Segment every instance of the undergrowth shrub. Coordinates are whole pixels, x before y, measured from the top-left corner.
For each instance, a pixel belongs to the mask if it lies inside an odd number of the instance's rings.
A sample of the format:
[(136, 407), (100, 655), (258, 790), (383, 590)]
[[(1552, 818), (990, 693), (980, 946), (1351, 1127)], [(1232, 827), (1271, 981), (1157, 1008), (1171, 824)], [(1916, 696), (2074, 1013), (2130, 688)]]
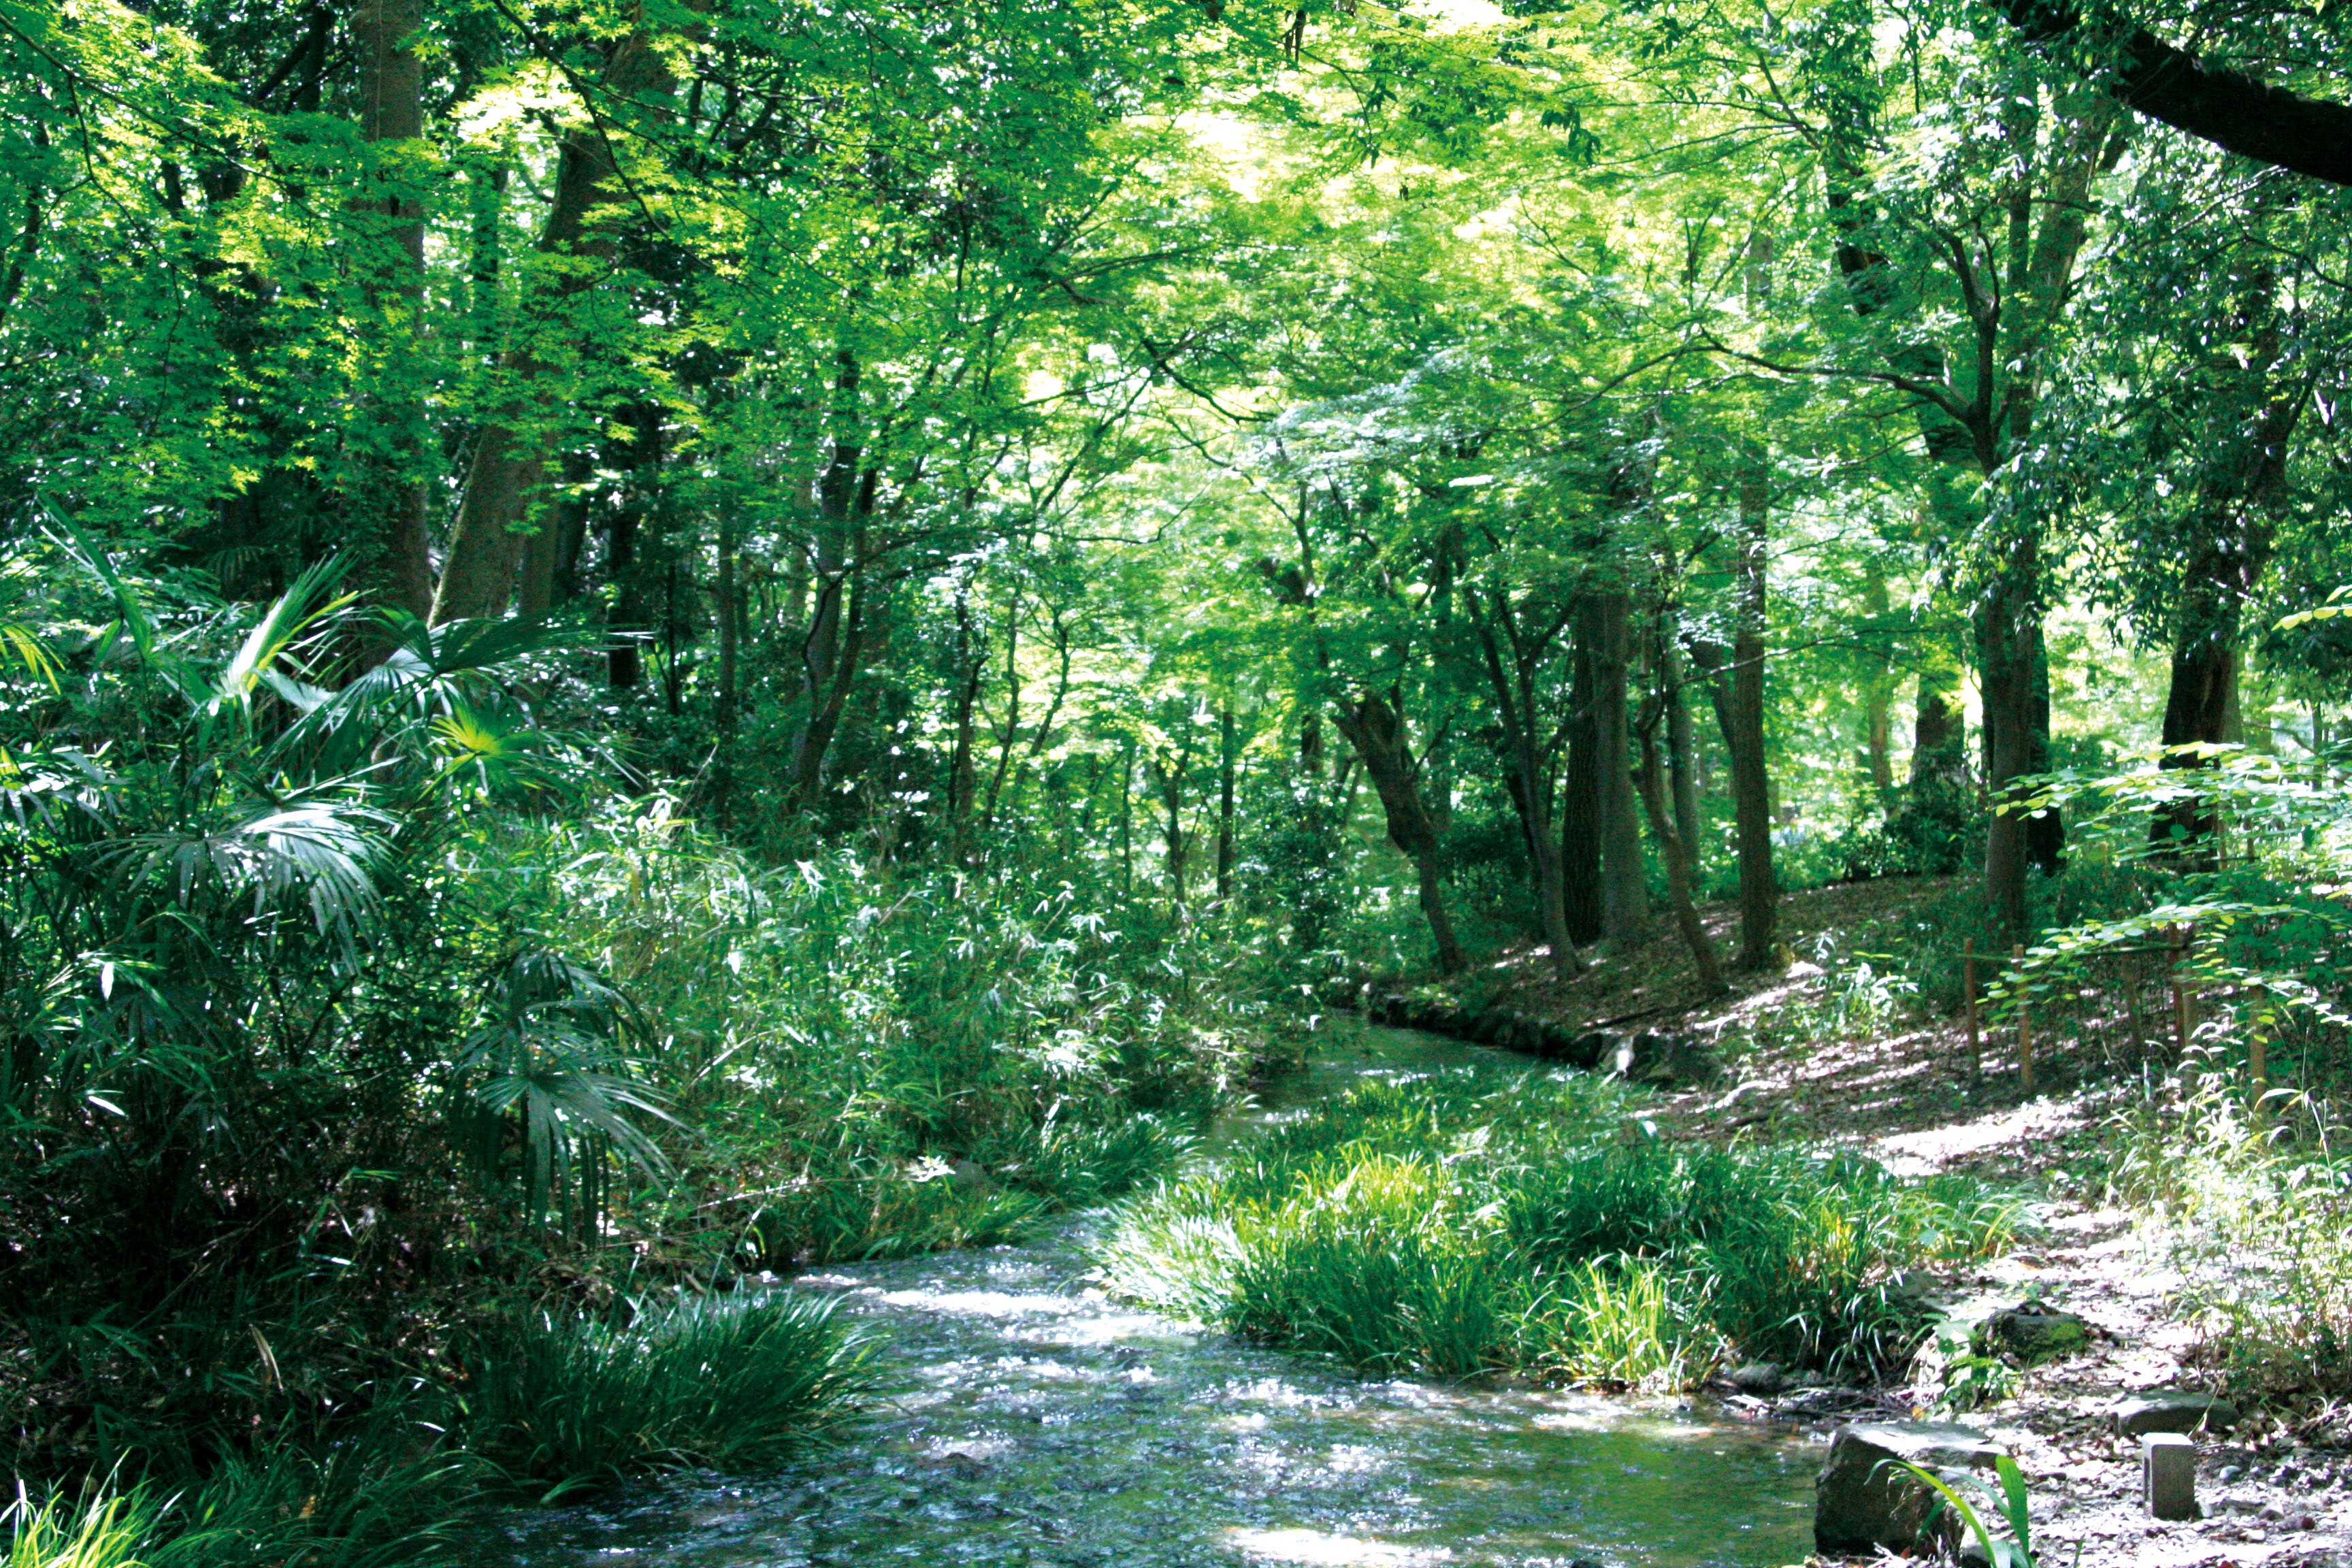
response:
[(1130, 1202), (1095, 1255), (1101, 1279), (1115, 1293), (1260, 1339), (1325, 1352), (1368, 1370), (1447, 1374), (1512, 1365), (1572, 1381), (1623, 1385), (1685, 1383), (1726, 1355), (1761, 1356), (1858, 1375), (1899, 1366), (1926, 1332), (1927, 1312), (1895, 1280), (1906, 1267), (1983, 1256), (2006, 1245), (2013, 1210), (1967, 1181), (1906, 1183), (1857, 1158), (1665, 1143), (1624, 1113), (1641, 1103), (1633, 1091), (1579, 1074), (1534, 1075), (1499, 1086), (1490, 1074), (1458, 1072), (1362, 1087), (1275, 1132), (1221, 1168), (1193, 1173)]
[[(628, 1329), (598, 1326), (621, 1294), (702, 1289), (747, 1266), (1002, 1239), (1039, 1212), (1119, 1193), (1179, 1156), (1197, 1120), (1276, 1053), (1256, 1014), (1265, 988), (1218, 929), (1102, 897), (1099, 879), (1013, 847), (986, 870), (871, 869), (845, 850), (770, 868), (685, 818), (665, 796), (617, 791), (609, 708), (578, 657), (598, 644), (582, 628), (360, 614), (339, 593), (351, 563), (321, 560), (270, 605), (232, 604), (193, 579), (139, 579), (60, 520), (39, 567), (63, 584), (20, 642), (0, 638), (0, 1439), (27, 1488), (121, 1499), (141, 1556), (325, 1564), (390, 1552), (463, 1503), (483, 1470), (448, 1444), (472, 1440), (532, 1486), (660, 1463), (736, 1463), (825, 1412), (853, 1385), (817, 1328), (763, 1310), (693, 1304)], [(37, 1502), (19, 1521), (53, 1547), (77, 1503)], [(556, 1302), (539, 1329), (492, 1334), (530, 1303)]]
[(2217, 1074), (2154, 1089), (2116, 1119), (2113, 1195), (2139, 1211), (2143, 1242), (2186, 1279), (2179, 1300), (2203, 1333), (2200, 1358), (2240, 1389), (2261, 1395), (2315, 1392), (2334, 1398), (2352, 1394), (2352, 1163), (2341, 1128), (2326, 1104), (2300, 1095), (2273, 1094), (2257, 1113), (2234, 1077)]
[(705, 1187), (722, 1184), (741, 1196), (707, 1208), (706, 1247), (738, 1245), (763, 1265), (911, 1252), (1006, 1238), (1036, 1214), (1112, 1197), (1172, 1165), (1200, 1121), (1280, 1054), (1261, 994), (1227, 973), (1213, 937), (1138, 931), (1044, 872), (878, 871), (846, 853), (773, 869), (757, 867), (655, 802), (536, 830), (542, 837), (512, 858), (561, 870), (515, 886), (539, 927), (559, 931), (656, 1022), (646, 1068), (698, 1138), (680, 1152)]
[(467, 1447), (514, 1485), (545, 1495), (653, 1468), (748, 1468), (775, 1460), (815, 1426), (839, 1416), (845, 1399), (867, 1387), (865, 1341), (834, 1321), (834, 1300), (784, 1293), (753, 1300), (703, 1296), (640, 1310), (623, 1324), (541, 1311), (475, 1343), (458, 1430)]

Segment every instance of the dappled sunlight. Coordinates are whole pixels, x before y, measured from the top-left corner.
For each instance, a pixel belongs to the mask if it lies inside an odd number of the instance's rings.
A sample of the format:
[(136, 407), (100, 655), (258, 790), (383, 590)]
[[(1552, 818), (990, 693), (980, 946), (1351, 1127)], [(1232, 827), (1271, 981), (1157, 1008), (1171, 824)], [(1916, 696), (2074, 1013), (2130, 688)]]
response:
[[(650, 1568), (727, 1568), (895, 1561), (942, 1565), (1053, 1562), (1133, 1568), (1199, 1568), (1213, 1563), (1421, 1565), (1528, 1568), (1586, 1558), (1666, 1568), (1771, 1568), (1805, 1553), (1812, 1452), (1769, 1430), (1492, 1380), (1354, 1379), (1332, 1369), (1125, 1308), (1084, 1284), (1088, 1220), (1047, 1226), (1028, 1246), (835, 1267), (798, 1281), (838, 1297), (844, 1316), (887, 1331), (877, 1346), (886, 1396), (848, 1449), (817, 1453), (760, 1480), (723, 1484), (690, 1478), (643, 1491), (627, 1507), (520, 1515), (477, 1568), (580, 1568), (621, 1559)], [(1400, 1054), (1413, 1039), (1386, 1030), (1376, 1053)]]
[(1413, 1568), (1417, 1565), (1453, 1561), (1453, 1553), (1441, 1550), (1411, 1550), (1348, 1536), (1301, 1529), (1258, 1530), (1238, 1528), (1223, 1532), (1224, 1542), (1258, 1563), (1328, 1566), (1331, 1568)]
[(2008, 1110), (1989, 1111), (1977, 1117), (1916, 1131), (1881, 1136), (1874, 1143), (1886, 1165), (1899, 1174), (1929, 1174), (1950, 1167), (1964, 1157), (2002, 1149), (2016, 1149), (2085, 1125), (2080, 1108), (2061, 1102), (2041, 1100)]

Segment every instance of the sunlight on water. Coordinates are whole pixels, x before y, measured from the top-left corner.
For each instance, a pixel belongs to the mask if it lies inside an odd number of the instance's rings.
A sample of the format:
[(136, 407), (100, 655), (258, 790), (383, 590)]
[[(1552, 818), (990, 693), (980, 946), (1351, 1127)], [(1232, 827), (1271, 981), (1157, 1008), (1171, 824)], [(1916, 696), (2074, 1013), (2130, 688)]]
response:
[(1450, 1554), (1403, 1550), (1385, 1544), (1303, 1530), (1236, 1530), (1226, 1532), (1225, 1541), (1253, 1561), (1287, 1564), (1360, 1565), (1364, 1568), (1411, 1568), (1417, 1564), (1444, 1562)]
[[(467, 1553), (477, 1568), (803, 1568), (892, 1563), (1073, 1568), (1192, 1568), (1211, 1564), (1458, 1564), (1467, 1568), (1566, 1568), (1579, 1562), (1676, 1568), (1762, 1568), (1802, 1560), (1811, 1548), (1811, 1473), (1819, 1451), (1751, 1427), (1632, 1409), (1595, 1398), (1525, 1388), (1365, 1381), (1124, 1308), (1086, 1287), (1083, 1252), (1088, 1220), (1049, 1229), (1024, 1247), (826, 1268), (793, 1284), (842, 1297), (843, 1311), (877, 1328), (893, 1390), (862, 1424), (778, 1473), (746, 1479), (692, 1477), (634, 1488), (591, 1506), (500, 1515)], [(1406, 1072), (1494, 1058), (1492, 1052), (1397, 1031), (1364, 1030), (1365, 1042), (1226, 1130), (1230, 1138), (1368, 1072)]]

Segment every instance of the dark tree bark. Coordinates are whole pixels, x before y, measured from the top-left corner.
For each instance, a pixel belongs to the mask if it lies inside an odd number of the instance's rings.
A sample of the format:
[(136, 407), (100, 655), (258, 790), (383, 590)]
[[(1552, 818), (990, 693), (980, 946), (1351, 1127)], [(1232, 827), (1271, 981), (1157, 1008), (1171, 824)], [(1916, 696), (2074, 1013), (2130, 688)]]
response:
[[(434, 594), (424, 479), (425, 421), (422, 402), (411, 397), (380, 412), (391, 426), (391, 448), (373, 500), (378, 529), (375, 574), (384, 601), (421, 618), (429, 616)], [(368, 143), (413, 141), (423, 136), (422, 62), (407, 43), (423, 29), (423, 0), (363, 0), (352, 14), (351, 29), (361, 67), (361, 136)], [(386, 346), (394, 355), (412, 351), (422, 331), (425, 237), (422, 203), (413, 194), (362, 197), (358, 205), (384, 222), (385, 261), (378, 274), (379, 308), (395, 310), (403, 342)]]
[[(541, 486), (547, 459), (546, 429), (556, 418), (547, 363), (524, 348), (509, 351), (500, 363), (509, 392), (505, 405), (492, 416), (480, 432), (430, 618), (437, 625), (457, 618), (494, 616), (505, 613), (521, 563), (523, 536), (534, 526), (529, 511)], [(542, 252), (610, 262), (619, 250), (611, 211), (626, 198), (614, 150), (600, 125), (567, 132), (559, 153), (553, 199), (538, 244)], [(671, 78), (651, 37), (639, 31), (616, 42), (603, 79), (608, 95), (630, 99), (668, 90)], [(565, 301), (598, 282), (597, 268), (564, 268), (558, 282), (538, 293), (529, 309), (544, 320), (558, 316)]]
[[(2189, 554), (2185, 564), (2173, 641), (2162, 737), (2167, 768), (2196, 768), (2210, 760), (2187, 747), (2238, 742), (2238, 684), (2242, 612), (2252, 603), (2273, 550), (2272, 515), (2285, 480), (2289, 441), (2309, 398), (2310, 382), (2276, 385), (2273, 374), (2282, 348), (2275, 311), (2275, 279), (2261, 273), (2239, 323), (2256, 343), (2242, 369), (2233, 358), (2219, 368), (2224, 376), (2235, 370), (2246, 384), (2215, 420), (2229, 422), (2201, 485)], [(2210, 841), (2219, 824), (2202, 802), (2189, 799), (2157, 815), (2150, 826), (2154, 843), (2180, 840), (2184, 847)]]
[(1601, 791), (1596, 714), (1597, 687), (1591, 640), (1591, 617), (1581, 604), (1571, 627), (1570, 712), (1565, 726), (1564, 764), (1559, 816), (1561, 903), (1566, 928), (1574, 942), (1599, 941), (1605, 930), (1601, 867)]
[(1236, 786), (1240, 751), (1234, 699), (1228, 694), (1222, 704), (1219, 721), (1219, 786), (1215, 870), (1216, 897), (1221, 906), (1232, 899), (1235, 858)]
[(1864, 677), (1865, 762), (1875, 797), (1882, 814), (1888, 809), (1894, 786), (1892, 758), (1892, 709), (1895, 686), (1892, 667), (1892, 652), (1886, 623), (1890, 609), (1888, 588), (1883, 567), (1874, 561), (1867, 568), (1864, 585), (1864, 609), (1874, 624), (1866, 637)]
[(961, 864), (967, 854), (970, 821), (974, 805), (979, 700), (985, 675), (986, 658), (970, 604), (970, 586), (968, 582), (955, 598), (956, 642), (954, 656), (957, 676), (951, 728), (953, 737), (942, 796), (949, 837), (948, 854), (950, 863)]
[(1762, 447), (1752, 445), (1745, 456), (1739, 490), (1741, 529), (1737, 566), (1738, 601), (1726, 736), (1731, 762), (1741, 924), (1739, 963), (1745, 969), (1763, 968), (1772, 963), (1777, 942), (1777, 885), (1772, 858), (1769, 783), (1766, 753), (1765, 720), (1769, 551), (1769, 467)]
[(723, 487), (718, 498), (717, 567), (714, 608), (719, 641), (719, 665), (714, 719), (719, 742), (713, 783), (714, 815), (722, 830), (730, 825), (734, 762), (733, 742), (739, 725), (740, 704), (740, 642), (743, 610), (740, 583), (739, 500), (733, 486)]
[[(1477, 628), (1503, 734), (1503, 751), (1513, 800), (1519, 812), (1530, 857), (1539, 916), (1556, 973), (1566, 978), (1584, 968), (1567, 924), (1559, 847), (1551, 819), (1553, 738), (1538, 732), (1536, 676), (1569, 616), (1564, 610), (1536, 627), (1525, 627), (1503, 589), (1490, 593)], [(1497, 629), (1509, 645), (1510, 656), (1507, 662)]]
[(1907, 780), (1916, 793), (1923, 784), (1964, 790), (1968, 780), (1964, 717), (1948, 675), (1927, 670), (1919, 676), (1916, 689), (1913, 743)]
[(1439, 840), (1420, 795), (1410, 747), (1406, 744), (1402, 718), (1391, 702), (1367, 691), (1339, 704), (1334, 716), (1336, 724), (1361, 761), (1381, 803), (1391, 842), (1415, 866), (1421, 905), (1437, 950), (1441, 969), (1448, 975), (1466, 970), (1469, 962), (1445, 910), (1437, 861)]
[(982, 836), (992, 831), (1013, 763), (1020, 725), (1021, 703), (1021, 679), (1018, 667), (1019, 635), (1023, 599), (1017, 585), (1013, 595), (1005, 626), (1005, 652), (1006, 705), (1004, 723), (999, 738), (998, 756), (980, 816)]
[(800, 700), (804, 711), (792, 742), (784, 791), (791, 805), (812, 807), (824, 793), (829, 752), (866, 650), (868, 605), (862, 560), (864, 532), (879, 476), (867, 464), (858, 405), (860, 369), (856, 356), (845, 347), (836, 353), (835, 428), (814, 488), (816, 514), (807, 574), (812, 589), (807, 631), (803, 642)]
[(1987, 826), (1985, 880), (1998, 942), (2004, 947), (2030, 940), (2026, 872), (2034, 857), (2028, 820), (2009, 784), (2011, 779), (2036, 771), (2032, 719), (2036, 665), (2041, 657), (2040, 616), (2029, 600), (2039, 580), (2031, 537), (2017, 542), (1977, 615), (1976, 634), (1982, 699), (1986, 777), (1992, 790), (1993, 811)]
[(1181, 913), (1188, 905), (1188, 881), (1192, 840), (1183, 820), (1184, 794), (1193, 750), (1190, 726), (1186, 725), (1184, 743), (1172, 757), (1153, 757), (1152, 763), (1164, 812), (1163, 832), (1165, 862), (1171, 911)]
[(1628, 947), (1643, 942), (1650, 934), (1651, 910), (1641, 844), (1640, 806), (1635, 798), (1630, 742), (1629, 680), (1631, 661), (1630, 596), (1621, 589), (1594, 594), (1590, 602), (1594, 664), (1595, 759), (1604, 936), (1613, 943)]
[(1663, 707), (1663, 697), (1654, 700), (1638, 732), (1641, 764), (1638, 775), (1638, 795), (1667, 872), (1670, 899), (1678, 930), (1690, 953), (1703, 991), (1711, 998), (1729, 993), (1717, 950), (1696, 910), (1693, 865), (1688, 846), (1670, 819), (1656, 735)]
[(2031, 43), (2083, 47), (2091, 79), (2126, 108), (2243, 156), (2338, 185), (2352, 185), (2352, 107), (2303, 97), (2240, 72), (2205, 67), (2195, 55), (2125, 19), (2085, 16), (2083, 8), (2062, 0), (1994, 0), (1995, 6)]
[[(1990, 476), (2028, 441), (2039, 400), (2042, 363), (2062, 312), (2074, 267), (2087, 237), (2093, 180), (2123, 150), (2114, 107), (2078, 90), (2070, 108), (2046, 129), (2035, 101), (2021, 97), (2003, 110), (2002, 128), (2018, 152), (2011, 175), (1989, 205), (1989, 217), (2005, 217), (2002, 268), (1997, 275), (1965, 262), (1970, 241), (1942, 232), (1929, 237), (1954, 258), (1950, 270), (1966, 321), (1960, 353), (1948, 362), (1942, 348), (1894, 333), (1881, 345), (1887, 365), (1915, 403), (1920, 432), (1931, 458)], [(2048, 767), (2048, 702), (2037, 541), (2029, 533), (2006, 544), (1974, 617), (1986, 712), (1986, 760), (1996, 814), (1989, 827), (1985, 875), (2003, 944), (2024, 942), (2025, 869), (2063, 863), (2063, 826), (2054, 810), (2028, 818), (2003, 806), (2010, 779)], [(1863, 184), (1860, 119), (1850, 110), (1828, 137), (1827, 202), (1839, 239), (1835, 256), (1853, 309), (1867, 322), (1900, 303), (1898, 272), (1874, 246), (1871, 216), (1854, 194)], [(1947, 482), (1930, 479), (1930, 495), (1939, 520), (1956, 515)]]

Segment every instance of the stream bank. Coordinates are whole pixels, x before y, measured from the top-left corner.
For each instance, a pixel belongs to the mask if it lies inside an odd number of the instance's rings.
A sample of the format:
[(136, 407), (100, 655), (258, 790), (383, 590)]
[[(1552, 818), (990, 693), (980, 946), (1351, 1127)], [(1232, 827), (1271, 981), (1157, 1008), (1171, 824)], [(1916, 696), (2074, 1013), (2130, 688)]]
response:
[[(873, 1326), (889, 1397), (853, 1429), (776, 1474), (754, 1478), (677, 1477), (586, 1506), (502, 1515), (467, 1554), (478, 1568), (798, 1568), (878, 1562), (1148, 1568), (1220, 1564), (1465, 1564), (1535, 1568), (1598, 1563), (1685, 1568), (1760, 1568), (1801, 1561), (1811, 1548), (1811, 1479), (1820, 1450), (1757, 1426), (1532, 1388), (1355, 1378), (1117, 1304), (1086, 1284), (1086, 1248), (1100, 1216), (1076, 1216), (1012, 1247), (818, 1269), (782, 1287), (835, 1293), (850, 1318)], [(1361, 1029), (1328, 1044), (1317, 1066), (1212, 1139), (1225, 1145), (1360, 1077), (1477, 1063), (1522, 1071), (1526, 1064), (1481, 1047), (1399, 1030)]]

